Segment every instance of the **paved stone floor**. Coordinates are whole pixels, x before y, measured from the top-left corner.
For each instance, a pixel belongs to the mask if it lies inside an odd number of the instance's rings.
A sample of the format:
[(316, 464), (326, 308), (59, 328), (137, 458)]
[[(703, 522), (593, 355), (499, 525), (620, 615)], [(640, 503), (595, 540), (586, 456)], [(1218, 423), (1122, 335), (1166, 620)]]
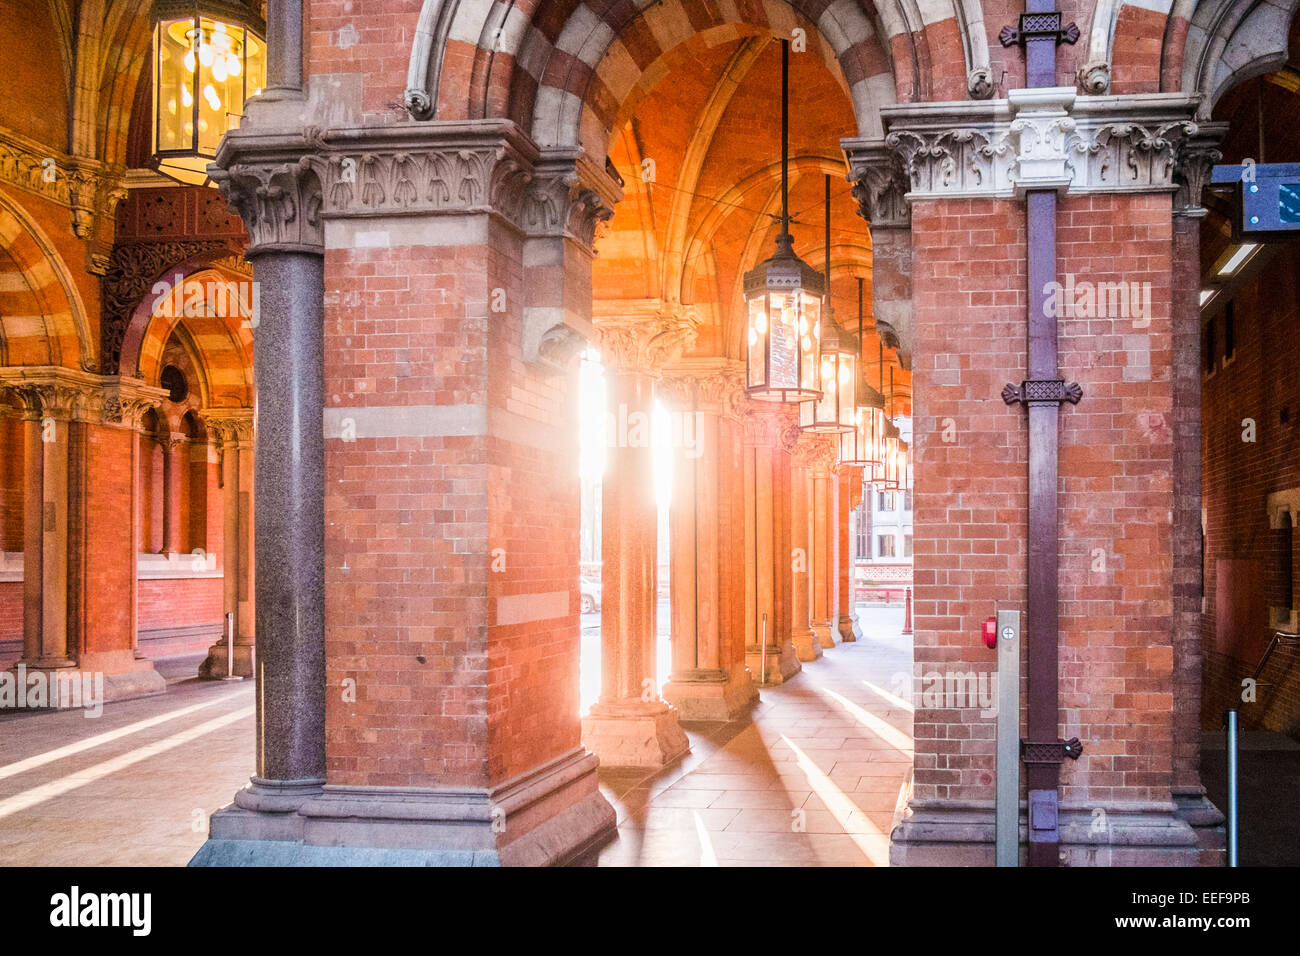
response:
[[(603, 772), (602, 786), (619, 814), (619, 837), (599, 853), (599, 865), (885, 864), (893, 815), (911, 764), (911, 711), (894, 696), (911, 665), (911, 639), (898, 636), (902, 609), (863, 610), (867, 641), (836, 647), (785, 686), (764, 690), (752, 723), (690, 725), (692, 753), (676, 766), (656, 775)], [(87, 719), (81, 711), (0, 715), (0, 865), (184, 865), (205, 841), (208, 814), (227, 803), (253, 772), (253, 683), (204, 683), (192, 678), (201, 655), (158, 662), (170, 685), (166, 695), (106, 705), (100, 718)]]
[(834, 647), (785, 685), (763, 690), (751, 723), (688, 725), (692, 751), (680, 764), (656, 775), (602, 771), (602, 787), (618, 811), (619, 837), (599, 853), (600, 866), (701, 865), (887, 865), (889, 836), (912, 765), (912, 710), (909, 702), (896, 696), (910, 688), (911, 639), (900, 635), (903, 611), (896, 609), (861, 609), (865, 641)]

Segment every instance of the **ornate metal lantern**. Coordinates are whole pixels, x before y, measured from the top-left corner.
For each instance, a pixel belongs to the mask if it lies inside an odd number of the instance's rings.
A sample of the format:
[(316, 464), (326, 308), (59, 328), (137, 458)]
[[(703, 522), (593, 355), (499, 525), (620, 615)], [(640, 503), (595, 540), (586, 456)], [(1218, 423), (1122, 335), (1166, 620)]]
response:
[(259, 18), (238, 0), (156, 0), (154, 5), (153, 68), (153, 164), (164, 176), (197, 186), (207, 182), (206, 166), (215, 156), (221, 137), (237, 125), (248, 99), (262, 91), (266, 75), (265, 27)]
[(746, 393), (753, 399), (780, 402), (804, 402), (822, 398), (819, 386), (822, 300), (826, 290), (822, 276), (795, 255), (789, 230), (788, 189), (788, 81), (789, 41), (782, 39), (782, 230), (776, 241), (777, 253), (744, 275), (747, 324)]

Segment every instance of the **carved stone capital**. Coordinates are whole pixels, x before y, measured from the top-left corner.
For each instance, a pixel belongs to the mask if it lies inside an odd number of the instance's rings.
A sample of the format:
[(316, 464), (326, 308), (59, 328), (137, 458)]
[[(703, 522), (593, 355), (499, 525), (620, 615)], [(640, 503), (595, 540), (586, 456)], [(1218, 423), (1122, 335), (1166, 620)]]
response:
[(691, 359), (675, 362), (664, 371), (656, 391), (678, 411), (699, 411), (718, 415), (729, 420), (739, 420), (744, 414), (747, 401), (744, 391), (745, 372), (743, 363), (732, 360), (712, 358), (708, 359)]
[(698, 332), (698, 321), (692, 310), (664, 309), (650, 316), (631, 315), (597, 317), (594, 322), (595, 339), (604, 367), (613, 370), (658, 375), (664, 367), (694, 345)]
[(98, 375), (59, 367), (14, 367), (0, 370), (0, 390), (10, 395), (12, 406), (26, 419), (52, 418), (61, 421), (78, 421), (108, 425), (130, 424), (130, 409), (136, 406), (149, 407), (158, 403), (166, 394), (165, 390), (149, 387), (140, 380)]
[(1175, 159), (1183, 141), (1195, 135), (1196, 98), (1174, 93), (1076, 97), (1073, 88), (1016, 89), (1008, 99), (926, 104), (899, 104), (883, 107), (884, 144), (899, 155), (910, 181), (908, 200), (966, 197), (1012, 197), (1028, 189), (1053, 188), (1077, 193), (1172, 192), (1179, 186), (1174, 180)]
[(523, 226), (529, 237), (563, 236), (574, 240), (587, 249), (593, 249), (597, 233), (613, 215), (613, 207), (621, 197), (621, 192), (606, 173), (578, 150), (548, 150), (543, 152), (535, 164), (526, 192), (523, 210)]
[(250, 241), (246, 256), (250, 258), (266, 251), (323, 253), (322, 187), (312, 162), (305, 156), (284, 162), (237, 162), (224, 169), (210, 167), (209, 174), (225, 197), (244, 222)]
[(1181, 140), (1178, 145), (1173, 176), (1178, 186), (1173, 205), (1175, 215), (1191, 218), (1200, 218), (1206, 216), (1207, 210), (1201, 203), (1204, 188), (1209, 182), (1213, 166), (1221, 161), (1222, 154), (1218, 147), (1228, 132), (1228, 123), (1201, 123), (1196, 125), (1195, 131)]
[(205, 410), (202, 421), (220, 445), (245, 448), (250, 447), (253, 439), (253, 409), (243, 408), (221, 408)]
[(842, 140), (841, 144), (849, 171), (848, 178), (853, 184), (851, 192), (859, 207), (859, 214), (874, 227), (887, 226), (906, 226), (910, 221), (910, 208), (905, 199), (910, 183), (900, 155), (881, 141), (855, 140)]

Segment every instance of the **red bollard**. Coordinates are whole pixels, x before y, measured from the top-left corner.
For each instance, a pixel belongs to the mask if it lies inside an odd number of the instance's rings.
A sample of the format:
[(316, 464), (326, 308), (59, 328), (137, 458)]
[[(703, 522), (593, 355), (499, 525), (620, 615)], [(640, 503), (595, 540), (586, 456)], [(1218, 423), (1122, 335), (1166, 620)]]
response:
[(906, 636), (913, 634), (912, 610), (912, 588), (907, 586), (905, 594), (905, 616), (903, 628), (901, 633)]

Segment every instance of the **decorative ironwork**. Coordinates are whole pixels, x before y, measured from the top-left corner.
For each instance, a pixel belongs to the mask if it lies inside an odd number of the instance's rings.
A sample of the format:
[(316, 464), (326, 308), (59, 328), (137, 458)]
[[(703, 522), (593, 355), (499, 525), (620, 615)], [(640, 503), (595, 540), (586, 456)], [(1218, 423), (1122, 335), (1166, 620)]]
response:
[(1019, 403), (1026, 405), (1045, 404), (1059, 404), (1066, 402), (1077, 405), (1082, 396), (1081, 386), (1077, 383), (1060, 380), (1026, 380), (1018, 386), (1012, 383), (1005, 385), (1002, 391), (1002, 399), (1008, 405)]
[(1026, 765), (1059, 765), (1066, 757), (1076, 761), (1084, 750), (1078, 736), (1067, 739), (1060, 739), (1053, 741), (1029, 741), (1022, 739), (1020, 748), (1021, 760)]
[(1000, 32), (999, 39), (1003, 46), (1007, 47), (1017, 44), (1024, 46), (1027, 41), (1038, 39), (1054, 39), (1057, 45), (1062, 43), (1075, 44), (1079, 38), (1080, 32), (1074, 21), (1063, 27), (1061, 23), (1061, 13), (1057, 11), (1020, 14), (1018, 27), (1004, 26)]

